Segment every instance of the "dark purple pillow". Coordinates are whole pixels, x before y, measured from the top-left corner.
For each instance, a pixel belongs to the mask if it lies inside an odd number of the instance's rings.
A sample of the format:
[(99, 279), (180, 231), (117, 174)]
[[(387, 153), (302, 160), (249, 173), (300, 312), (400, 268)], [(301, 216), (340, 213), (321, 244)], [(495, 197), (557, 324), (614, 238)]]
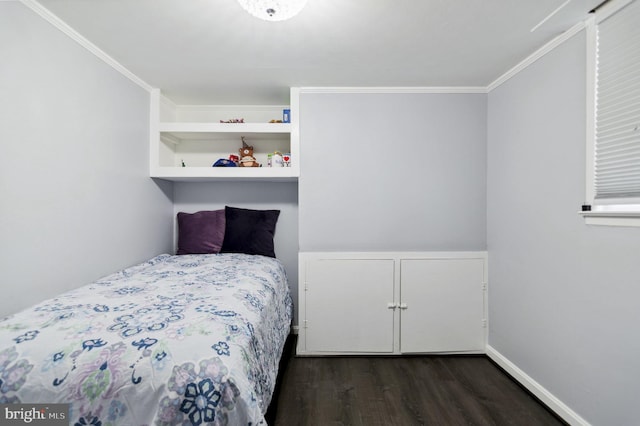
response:
[(261, 255), (275, 258), (274, 244), (273, 240), (275, 233), (276, 224), (281, 210), (258, 210), (244, 209), (225, 206), (226, 223), (224, 240), (221, 252), (236, 253), (242, 253), (254, 255)]
[(219, 253), (223, 245), (225, 230), (225, 209), (213, 211), (202, 211), (194, 213), (188, 213), (180, 212), (177, 214), (179, 235), (178, 240), (178, 255), (193, 254), (206, 254)]

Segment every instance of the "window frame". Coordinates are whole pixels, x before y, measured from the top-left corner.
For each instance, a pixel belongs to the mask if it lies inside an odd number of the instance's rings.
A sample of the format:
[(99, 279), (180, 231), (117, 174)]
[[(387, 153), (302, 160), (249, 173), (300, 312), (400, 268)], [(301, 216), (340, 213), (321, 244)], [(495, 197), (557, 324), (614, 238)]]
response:
[(640, 0), (611, 0), (596, 10), (585, 22), (586, 32), (586, 80), (587, 84), (586, 97), (586, 187), (585, 204), (580, 213), (584, 218), (587, 225), (632, 226), (640, 227), (640, 198), (613, 199), (604, 201), (596, 200), (595, 177), (596, 122), (596, 111), (597, 57), (596, 53), (597, 45), (597, 25), (623, 8), (634, 1)]

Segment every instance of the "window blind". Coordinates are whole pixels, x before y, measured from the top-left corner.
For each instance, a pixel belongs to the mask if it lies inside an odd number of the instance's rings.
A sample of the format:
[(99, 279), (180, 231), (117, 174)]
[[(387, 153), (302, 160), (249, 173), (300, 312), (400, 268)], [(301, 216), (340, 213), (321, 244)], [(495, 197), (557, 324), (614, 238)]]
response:
[(597, 25), (597, 43), (596, 100), (595, 179), (595, 199), (632, 198), (637, 200), (640, 195), (640, 1), (635, 0)]

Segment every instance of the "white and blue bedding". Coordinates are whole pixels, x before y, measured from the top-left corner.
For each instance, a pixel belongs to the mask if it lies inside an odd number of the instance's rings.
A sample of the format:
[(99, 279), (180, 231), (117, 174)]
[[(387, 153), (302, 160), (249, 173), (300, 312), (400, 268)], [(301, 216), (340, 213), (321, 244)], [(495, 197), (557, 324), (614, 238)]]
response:
[(283, 266), (274, 258), (241, 254), (163, 255), (47, 301), (0, 321), (0, 403), (70, 403), (70, 424), (89, 425), (180, 425), (185, 424), (250, 425), (265, 424), (264, 415), (272, 397), (279, 362), (291, 322), (292, 304)]

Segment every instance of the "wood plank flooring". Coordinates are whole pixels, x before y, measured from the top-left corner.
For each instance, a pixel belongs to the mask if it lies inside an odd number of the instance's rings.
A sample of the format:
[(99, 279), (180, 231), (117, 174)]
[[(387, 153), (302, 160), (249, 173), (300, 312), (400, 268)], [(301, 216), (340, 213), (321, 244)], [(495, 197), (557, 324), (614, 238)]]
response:
[(291, 358), (282, 372), (279, 393), (273, 405), (275, 422), (271, 419), (270, 425), (280, 426), (395, 425), (401, 426), (422, 425), (515, 425), (519, 426), (540, 425), (549, 426), (565, 424), (485, 356), (412, 356), (408, 357), (359, 357)]

